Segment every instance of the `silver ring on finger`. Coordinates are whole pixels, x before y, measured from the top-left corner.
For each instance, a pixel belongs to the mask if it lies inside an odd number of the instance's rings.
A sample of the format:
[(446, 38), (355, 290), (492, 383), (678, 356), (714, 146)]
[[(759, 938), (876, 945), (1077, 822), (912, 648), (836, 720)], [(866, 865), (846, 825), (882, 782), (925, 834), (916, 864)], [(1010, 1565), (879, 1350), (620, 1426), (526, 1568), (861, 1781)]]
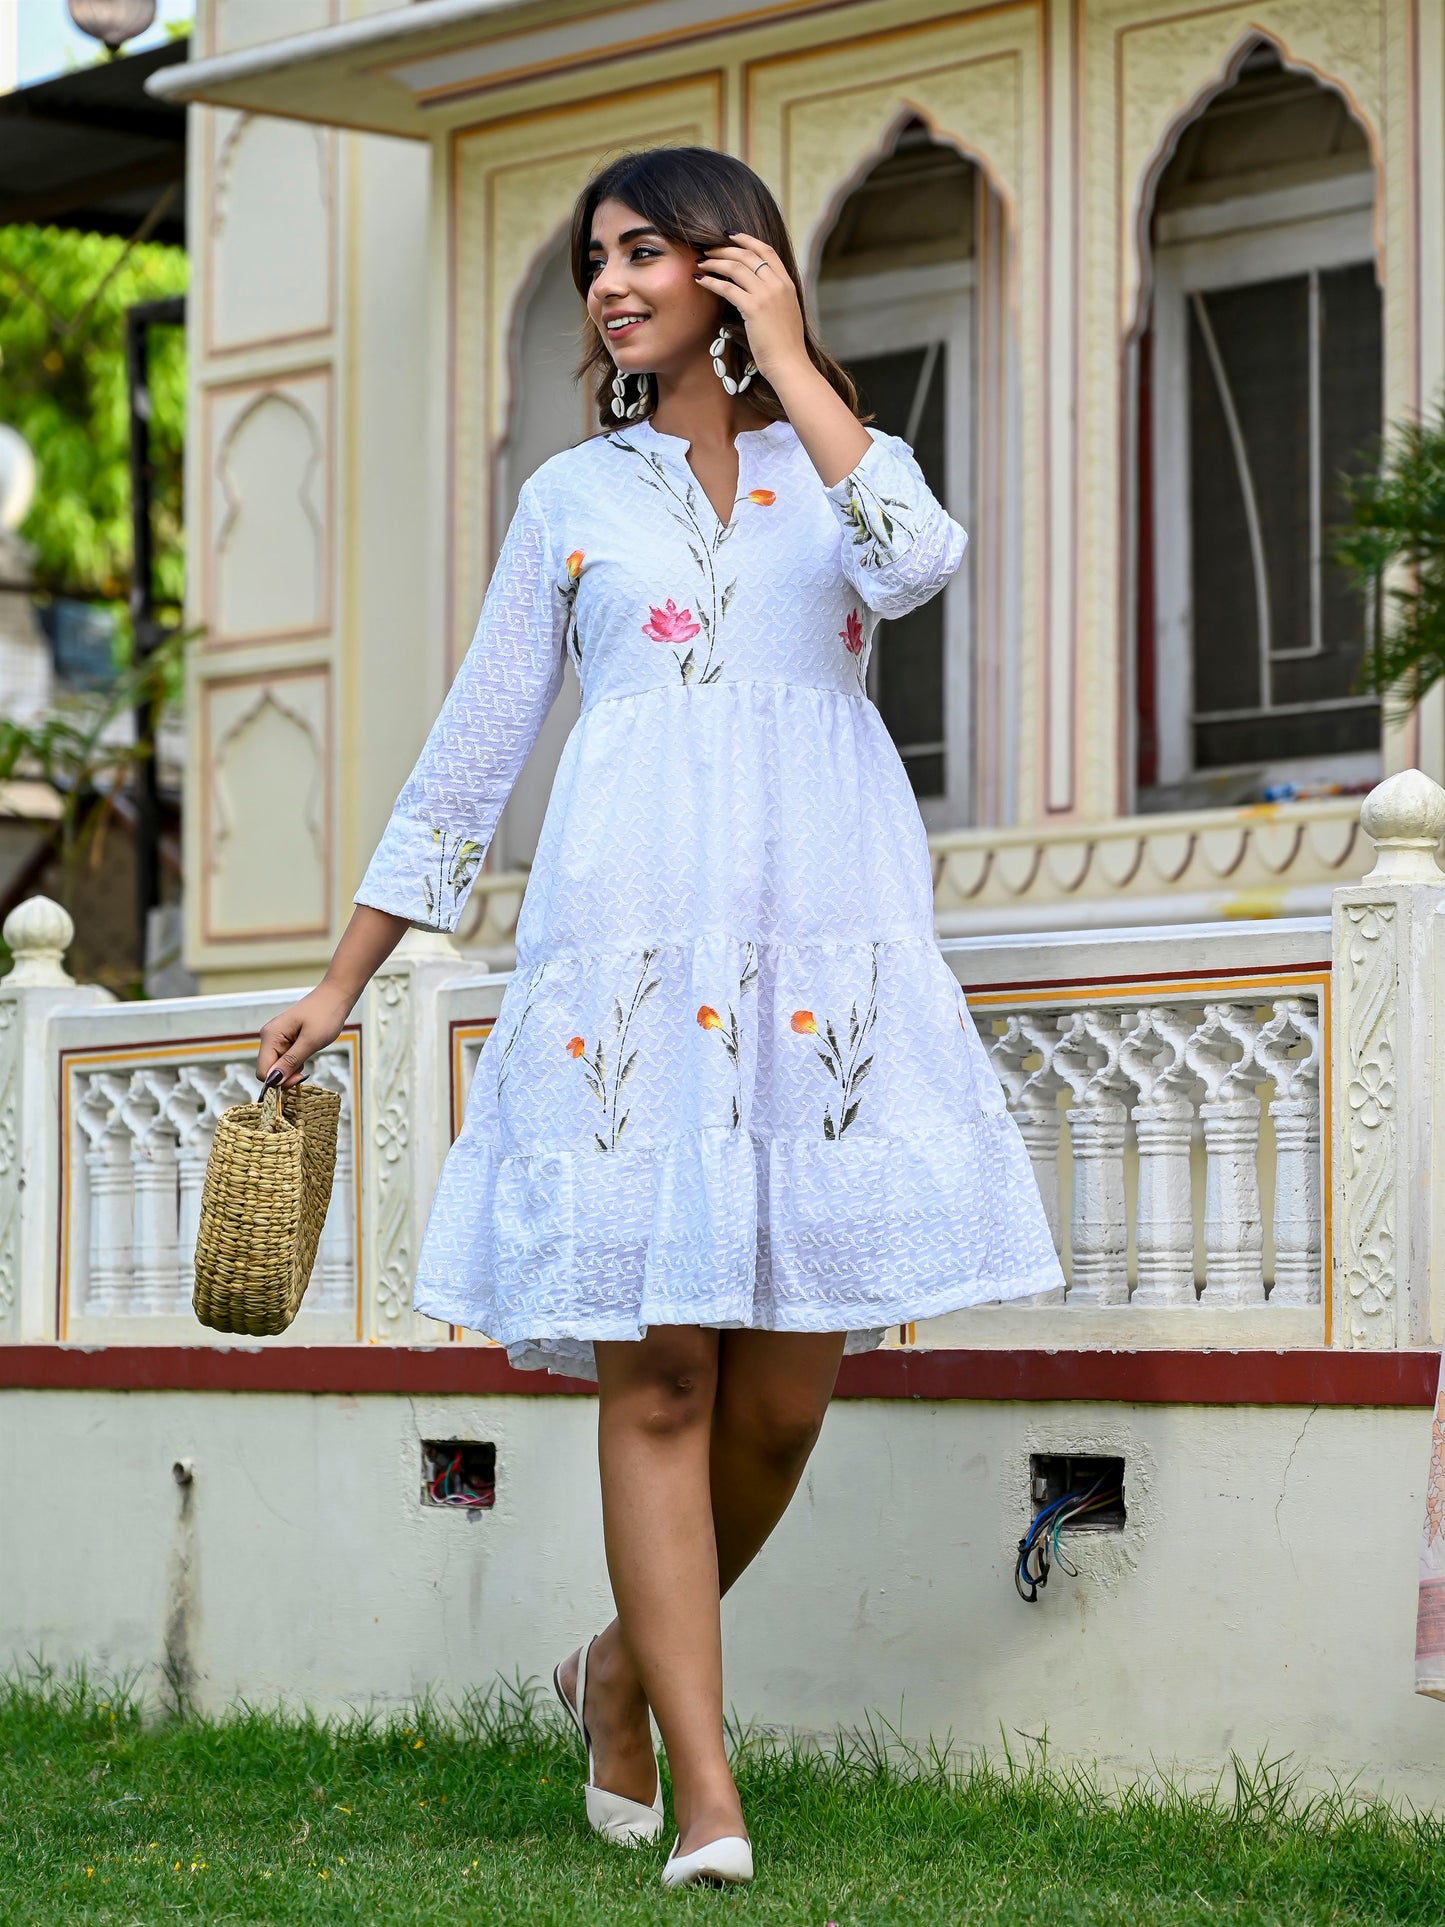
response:
[(755, 274), (761, 271), (769, 265), (766, 261), (760, 261), (752, 268)]

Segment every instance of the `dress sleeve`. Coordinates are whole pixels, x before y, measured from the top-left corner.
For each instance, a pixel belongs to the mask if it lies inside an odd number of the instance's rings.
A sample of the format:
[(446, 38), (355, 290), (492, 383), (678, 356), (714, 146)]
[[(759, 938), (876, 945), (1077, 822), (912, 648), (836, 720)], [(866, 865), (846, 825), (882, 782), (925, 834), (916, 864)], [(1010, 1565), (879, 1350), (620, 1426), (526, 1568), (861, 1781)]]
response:
[(474, 636), (353, 899), (436, 931), (453, 931), (514, 783), (562, 684), (568, 603), (550, 533), (531, 481), (524, 485), (490, 580)]
[(843, 572), (868, 607), (885, 618), (899, 616), (933, 598), (957, 571), (968, 539), (963, 528), (950, 517), (929, 488), (913, 452), (904, 440), (869, 426), (870, 446), (852, 472), (824, 490), (841, 524), (841, 559)]

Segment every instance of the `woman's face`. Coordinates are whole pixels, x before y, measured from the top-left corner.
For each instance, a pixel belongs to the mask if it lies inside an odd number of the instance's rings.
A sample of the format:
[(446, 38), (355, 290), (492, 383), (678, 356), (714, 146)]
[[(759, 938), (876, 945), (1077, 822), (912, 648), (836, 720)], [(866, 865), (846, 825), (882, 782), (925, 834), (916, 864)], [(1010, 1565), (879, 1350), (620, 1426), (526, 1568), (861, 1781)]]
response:
[(594, 211), (589, 251), (590, 277), (587, 293), (587, 309), (620, 370), (627, 373), (669, 372), (701, 354), (716, 333), (723, 306), (721, 299), (695, 282), (699, 259), (697, 250), (665, 238), (640, 215), (617, 199), (606, 199)]

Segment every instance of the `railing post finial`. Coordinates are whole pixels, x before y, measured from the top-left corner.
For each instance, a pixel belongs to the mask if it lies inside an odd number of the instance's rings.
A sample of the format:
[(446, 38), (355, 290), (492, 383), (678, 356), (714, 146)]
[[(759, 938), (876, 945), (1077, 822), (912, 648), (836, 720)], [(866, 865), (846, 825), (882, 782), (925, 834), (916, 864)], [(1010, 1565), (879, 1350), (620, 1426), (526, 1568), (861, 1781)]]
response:
[(1445, 827), (1445, 790), (1421, 771), (1411, 768), (1388, 778), (1369, 793), (1361, 808), (1361, 825), (1376, 844), (1376, 864), (1365, 881), (1440, 881), (1442, 873), (1436, 856)]
[(63, 958), (75, 934), (74, 921), (62, 905), (43, 895), (35, 895), (16, 906), (4, 920), (3, 936), (14, 957), (14, 965), (3, 981), (7, 988), (23, 984), (34, 985), (69, 986), (75, 981), (64, 967)]

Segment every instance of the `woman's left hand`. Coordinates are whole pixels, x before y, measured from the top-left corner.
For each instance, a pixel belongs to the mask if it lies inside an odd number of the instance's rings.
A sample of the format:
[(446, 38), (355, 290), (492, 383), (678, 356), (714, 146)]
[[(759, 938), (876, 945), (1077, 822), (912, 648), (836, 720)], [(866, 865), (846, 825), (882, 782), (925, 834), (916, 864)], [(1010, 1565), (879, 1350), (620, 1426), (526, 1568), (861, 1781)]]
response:
[(730, 235), (729, 243), (705, 250), (697, 280), (734, 306), (744, 321), (749, 352), (761, 375), (775, 386), (791, 365), (810, 366), (805, 345), (803, 317), (792, 278), (775, 250), (765, 242), (740, 231)]

